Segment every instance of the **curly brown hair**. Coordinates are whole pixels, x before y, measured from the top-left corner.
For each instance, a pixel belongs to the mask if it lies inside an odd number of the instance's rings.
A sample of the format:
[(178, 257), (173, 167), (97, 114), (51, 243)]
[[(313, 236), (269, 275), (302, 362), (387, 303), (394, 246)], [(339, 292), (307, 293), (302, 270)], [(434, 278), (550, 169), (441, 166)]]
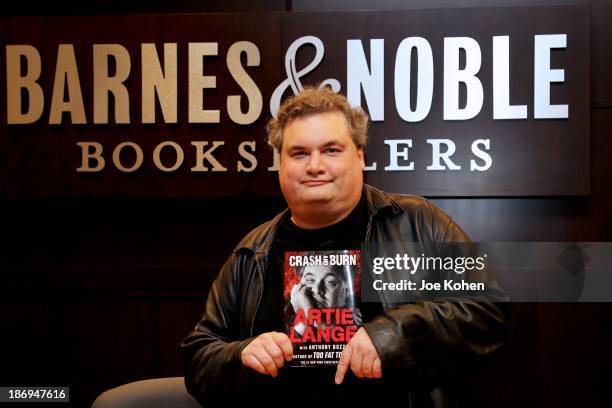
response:
[(283, 130), (292, 121), (299, 118), (321, 113), (336, 112), (343, 114), (347, 121), (348, 126), (354, 143), (357, 148), (364, 148), (367, 141), (368, 116), (362, 108), (357, 106), (351, 107), (345, 96), (334, 92), (328, 87), (317, 88), (315, 87), (306, 87), (302, 92), (285, 100), (280, 106), (275, 118), (273, 118), (267, 123), (268, 144), (280, 152), (282, 147), (283, 137)]

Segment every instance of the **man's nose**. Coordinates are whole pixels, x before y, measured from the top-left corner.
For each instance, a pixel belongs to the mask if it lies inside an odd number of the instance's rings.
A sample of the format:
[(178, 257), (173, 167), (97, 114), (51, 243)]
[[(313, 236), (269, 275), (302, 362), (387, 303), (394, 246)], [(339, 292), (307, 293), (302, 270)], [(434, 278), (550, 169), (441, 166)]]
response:
[(308, 161), (306, 169), (308, 173), (313, 174), (319, 174), (325, 170), (325, 165), (322, 159), (321, 154), (317, 151), (313, 151), (310, 155), (309, 161)]

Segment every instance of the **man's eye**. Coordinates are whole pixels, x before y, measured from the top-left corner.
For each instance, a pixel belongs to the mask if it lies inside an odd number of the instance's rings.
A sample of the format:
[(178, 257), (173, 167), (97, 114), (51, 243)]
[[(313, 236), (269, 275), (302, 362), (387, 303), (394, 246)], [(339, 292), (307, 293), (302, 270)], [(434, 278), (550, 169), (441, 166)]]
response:
[(336, 148), (331, 147), (326, 149), (326, 153), (335, 154), (333, 153), (338, 153), (340, 150)]
[(338, 284), (337, 281), (333, 280), (327, 280), (326, 282), (326, 286), (331, 289), (335, 288)]
[(292, 153), (292, 157), (303, 157), (307, 154), (303, 151), (296, 151)]

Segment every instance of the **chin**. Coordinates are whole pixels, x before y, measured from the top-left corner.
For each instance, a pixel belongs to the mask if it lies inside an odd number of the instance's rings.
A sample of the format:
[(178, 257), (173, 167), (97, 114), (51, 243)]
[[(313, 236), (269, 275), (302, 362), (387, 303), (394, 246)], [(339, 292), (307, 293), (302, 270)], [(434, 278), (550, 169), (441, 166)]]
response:
[(335, 198), (334, 197), (329, 195), (330, 194), (303, 194), (300, 201), (303, 203), (326, 203), (331, 201)]
[(326, 185), (328, 186), (309, 187), (302, 190), (300, 196), (304, 198), (311, 198), (319, 200), (326, 200), (324, 201), (332, 200), (336, 198), (336, 194), (335, 190), (331, 188), (333, 186)]

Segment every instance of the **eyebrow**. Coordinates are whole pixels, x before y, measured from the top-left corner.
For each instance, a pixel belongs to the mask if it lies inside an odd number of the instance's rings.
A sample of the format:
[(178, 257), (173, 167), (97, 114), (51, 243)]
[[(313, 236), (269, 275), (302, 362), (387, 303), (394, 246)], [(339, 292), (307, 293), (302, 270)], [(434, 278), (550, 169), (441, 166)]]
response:
[[(340, 146), (344, 146), (345, 145), (341, 142), (337, 140), (333, 140), (326, 143), (319, 147), (320, 148), (324, 148), (336, 145)], [(289, 152), (300, 150), (304, 150), (308, 149), (304, 146), (296, 145), (289, 148), (288, 149)]]

